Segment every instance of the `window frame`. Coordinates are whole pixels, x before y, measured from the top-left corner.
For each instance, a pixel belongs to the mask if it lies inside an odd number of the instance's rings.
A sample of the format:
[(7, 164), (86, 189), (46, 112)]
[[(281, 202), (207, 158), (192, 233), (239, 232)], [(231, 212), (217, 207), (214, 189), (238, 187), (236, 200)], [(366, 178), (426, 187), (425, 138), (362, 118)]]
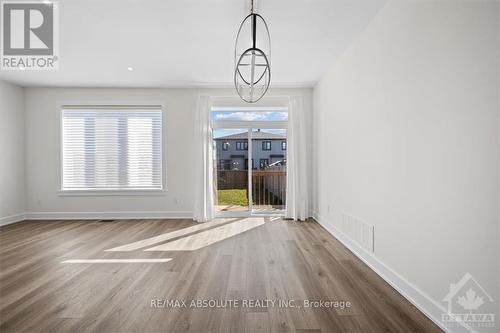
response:
[[(104, 101), (89, 102), (67, 101), (57, 102), (56, 109), (58, 113), (59, 121), (57, 141), (58, 160), (57, 164), (58, 182), (56, 191), (58, 196), (165, 196), (167, 191), (166, 166), (166, 110), (164, 101), (126, 102), (120, 101), (102, 102)], [(160, 139), (161, 163), (162, 189), (97, 189), (65, 190), (63, 188), (63, 151), (62, 147), (63, 141), (63, 110), (72, 108), (91, 109), (115, 109), (152, 108), (156, 108), (160, 110), (162, 118), (161, 141)]]
[(229, 149), (229, 142), (227, 141), (223, 141), (222, 144), (222, 151), (228, 151)]
[[(272, 149), (272, 144), (271, 140), (263, 140), (262, 143), (262, 151), (271, 151)], [(265, 148), (265, 147), (268, 142), (269, 144), (269, 149)]]
[[(263, 169), (268, 166), (269, 166), (270, 162), (269, 164), (269, 158), (260, 158), (259, 161), (259, 169)], [(266, 163), (263, 167), (262, 163), (264, 160)]]
[[(236, 150), (239, 151), (247, 151), (248, 149), (248, 140), (244, 141), (236, 141)], [(243, 148), (240, 147), (243, 146)]]
[[(219, 170), (224, 171), (226, 171), (231, 170), (232, 160), (233, 159), (219, 159)], [(223, 164), (224, 163), (228, 163), (229, 165), (229, 169), (222, 168)]]
[(281, 144), (281, 149), (282, 151), (286, 151), (287, 149), (287, 141), (282, 141)]

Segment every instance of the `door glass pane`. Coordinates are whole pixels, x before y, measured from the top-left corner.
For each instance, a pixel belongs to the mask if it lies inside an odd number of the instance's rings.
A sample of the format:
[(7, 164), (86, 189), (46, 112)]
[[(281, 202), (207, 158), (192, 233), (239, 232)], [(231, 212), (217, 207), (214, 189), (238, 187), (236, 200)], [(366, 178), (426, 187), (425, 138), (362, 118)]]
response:
[(279, 211), (284, 210), (286, 201), (286, 158), (287, 138), (285, 129), (252, 129), (252, 153), (254, 162), (254, 166), (252, 174), (252, 186), (253, 208), (253, 212), (266, 211)]
[(224, 211), (239, 212), (249, 210), (248, 175), (248, 129), (213, 129), (214, 159), (214, 189), (215, 207), (217, 211)]

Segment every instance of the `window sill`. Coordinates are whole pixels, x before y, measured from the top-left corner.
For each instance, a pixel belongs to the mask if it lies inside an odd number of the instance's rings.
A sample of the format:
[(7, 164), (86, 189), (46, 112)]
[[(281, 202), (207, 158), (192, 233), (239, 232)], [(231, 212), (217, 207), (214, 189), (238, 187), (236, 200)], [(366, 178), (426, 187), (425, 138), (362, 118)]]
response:
[(88, 197), (113, 196), (163, 196), (166, 194), (166, 190), (162, 189), (163, 190), (58, 190), (58, 196)]

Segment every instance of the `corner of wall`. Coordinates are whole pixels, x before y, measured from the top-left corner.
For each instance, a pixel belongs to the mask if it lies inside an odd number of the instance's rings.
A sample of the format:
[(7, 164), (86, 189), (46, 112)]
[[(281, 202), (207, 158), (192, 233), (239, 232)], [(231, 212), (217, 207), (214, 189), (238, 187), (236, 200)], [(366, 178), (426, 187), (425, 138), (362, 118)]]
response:
[(25, 118), (25, 105), (24, 88), (20, 86), (4, 81), (0, 81), (0, 93), (2, 97), (0, 101), (0, 106), (2, 113), (2, 121), (5, 127), (2, 131), (5, 136), (0, 142), (3, 145), (2, 150), (6, 155), (3, 159), (5, 174), (1, 175), (1, 192), (5, 193), (0, 204), (2, 211), (0, 214), (0, 225), (9, 224), (24, 219), (24, 215), (26, 210), (26, 191), (25, 152), (26, 142), (25, 137), (26, 133)]

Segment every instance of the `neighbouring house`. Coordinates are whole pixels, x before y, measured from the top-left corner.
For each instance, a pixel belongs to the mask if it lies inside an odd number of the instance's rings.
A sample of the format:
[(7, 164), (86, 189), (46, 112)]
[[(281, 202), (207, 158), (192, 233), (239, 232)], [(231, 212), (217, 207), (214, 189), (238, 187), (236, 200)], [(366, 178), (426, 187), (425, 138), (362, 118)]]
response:
[[(270, 165), (275, 164), (284, 165), (286, 162), (286, 136), (278, 134), (266, 132), (262, 130), (252, 132), (252, 162), (251, 160), (252, 169), (264, 169)], [(248, 132), (243, 132), (235, 134), (221, 137), (215, 139), (215, 144), (217, 164), (219, 170), (248, 170)]]

